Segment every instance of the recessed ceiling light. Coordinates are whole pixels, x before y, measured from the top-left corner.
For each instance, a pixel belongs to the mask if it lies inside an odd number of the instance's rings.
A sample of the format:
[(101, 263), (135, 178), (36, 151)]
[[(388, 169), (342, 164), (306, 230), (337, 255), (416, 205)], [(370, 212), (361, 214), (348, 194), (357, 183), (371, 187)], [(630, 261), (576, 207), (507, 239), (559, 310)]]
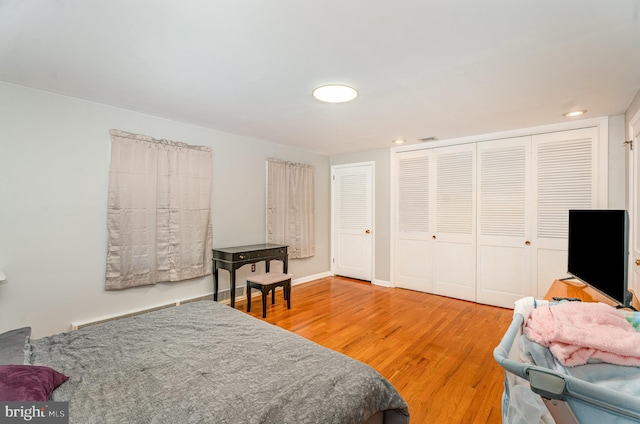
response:
[(342, 103), (350, 101), (354, 99), (358, 96), (358, 91), (352, 87), (346, 85), (336, 84), (331, 84), (318, 87), (312, 93), (315, 98), (321, 101), (329, 103)]
[(392, 143), (397, 144), (402, 144), (406, 142), (406, 140), (404, 139), (396, 139), (392, 140)]
[(578, 111), (574, 111), (568, 112), (563, 114), (563, 116), (568, 117), (576, 117), (582, 115), (588, 111), (586, 110), (576, 110)]

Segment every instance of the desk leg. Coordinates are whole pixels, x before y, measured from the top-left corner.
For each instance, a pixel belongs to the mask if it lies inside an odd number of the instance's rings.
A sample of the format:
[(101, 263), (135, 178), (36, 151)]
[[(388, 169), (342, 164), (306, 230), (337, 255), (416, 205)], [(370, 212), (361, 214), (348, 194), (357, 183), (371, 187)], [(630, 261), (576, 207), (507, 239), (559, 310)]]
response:
[[(285, 273), (286, 274), (288, 270), (288, 256), (284, 256), (283, 258), (276, 258), (276, 260), (281, 260), (283, 264), (283, 273)], [(266, 260), (265, 263), (265, 269), (268, 274), (270, 271), (270, 261), (272, 260)]]
[(236, 270), (233, 266), (230, 272), (230, 305), (233, 309), (235, 306), (235, 301), (236, 281)]
[(214, 259), (213, 264), (213, 300), (216, 301), (218, 300), (218, 268), (217, 263)]

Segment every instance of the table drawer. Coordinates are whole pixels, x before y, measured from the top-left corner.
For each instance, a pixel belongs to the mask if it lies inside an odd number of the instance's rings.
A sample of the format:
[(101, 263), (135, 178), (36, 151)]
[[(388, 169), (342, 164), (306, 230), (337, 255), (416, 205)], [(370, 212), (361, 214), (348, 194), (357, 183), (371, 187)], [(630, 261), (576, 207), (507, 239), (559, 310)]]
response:
[(248, 260), (265, 258), (282, 255), (286, 255), (287, 249), (285, 248), (278, 248), (276, 249), (269, 249), (253, 251), (243, 252), (236, 254), (236, 258), (233, 260)]
[(279, 246), (271, 248), (258, 248), (250, 249), (252, 246), (245, 246), (249, 249), (236, 248), (214, 249), (213, 252), (213, 259), (221, 260), (229, 262), (238, 262), (252, 260), (259, 260), (264, 258), (268, 258), (276, 256), (286, 256), (288, 247), (286, 246)]

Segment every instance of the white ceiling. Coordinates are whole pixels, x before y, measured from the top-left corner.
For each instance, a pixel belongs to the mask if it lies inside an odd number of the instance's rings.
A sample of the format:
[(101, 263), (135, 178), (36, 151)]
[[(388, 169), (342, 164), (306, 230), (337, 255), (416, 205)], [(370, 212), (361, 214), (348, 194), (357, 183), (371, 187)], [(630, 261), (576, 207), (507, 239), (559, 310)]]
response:
[[(0, 0), (0, 80), (32, 87), (330, 155), (390, 147), (392, 139), (400, 137), (412, 142), (431, 135), (443, 139), (563, 122), (562, 113), (574, 109), (589, 109), (585, 118), (623, 114), (640, 88), (640, 0), (629, 0), (273, 0)], [(323, 104), (311, 97), (312, 88), (332, 81), (356, 86), (361, 95), (349, 104)]]

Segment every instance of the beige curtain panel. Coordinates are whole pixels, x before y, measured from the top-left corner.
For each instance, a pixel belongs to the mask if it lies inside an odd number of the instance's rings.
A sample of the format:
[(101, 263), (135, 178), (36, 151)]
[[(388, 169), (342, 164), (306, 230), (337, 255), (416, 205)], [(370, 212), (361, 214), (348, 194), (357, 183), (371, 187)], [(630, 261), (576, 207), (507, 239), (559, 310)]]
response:
[(106, 274), (106, 290), (115, 290), (164, 282), (179, 281), (203, 276), (212, 272), (211, 254), (212, 244), (211, 199), (211, 148), (202, 146), (194, 146), (166, 140), (157, 140), (147, 136), (133, 134), (117, 130), (111, 130), (111, 155), (108, 209), (108, 250)]
[(310, 257), (315, 255), (315, 221), (314, 198), (314, 169), (312, 165), (292, 163), (270, 158), (267, 162), (267, 242), (288, 245), (289, 257), (293, 259)]

